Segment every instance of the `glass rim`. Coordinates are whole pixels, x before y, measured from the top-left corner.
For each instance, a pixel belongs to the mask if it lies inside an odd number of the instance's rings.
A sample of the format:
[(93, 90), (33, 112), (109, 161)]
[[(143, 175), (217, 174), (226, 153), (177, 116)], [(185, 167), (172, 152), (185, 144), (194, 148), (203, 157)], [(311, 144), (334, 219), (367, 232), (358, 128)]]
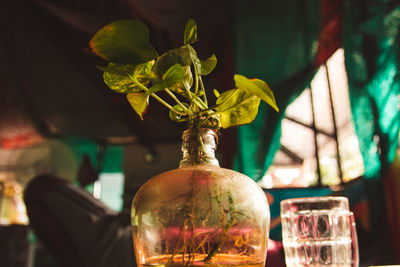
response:
[(324, 196), (320, 197), (316, 196), (318, 197), (307, 197), (293, 198), (282, 200), (281, 203), (280, 201), (281, 207), (289, 204), (300, 203), (315, 203), (320, 202), (339, 201), (343, 201), (348, 204), (348, 198), (343, 196)]

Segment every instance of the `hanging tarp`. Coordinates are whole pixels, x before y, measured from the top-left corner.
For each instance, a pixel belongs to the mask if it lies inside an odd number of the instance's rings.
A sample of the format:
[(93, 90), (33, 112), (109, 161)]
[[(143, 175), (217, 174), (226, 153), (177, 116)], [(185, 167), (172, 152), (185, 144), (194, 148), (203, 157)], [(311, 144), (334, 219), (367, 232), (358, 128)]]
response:
[(267, 82), (273, 90), (281, 112), (277, 113), (272, 109), (264, 105), (260, 107), (259, 113), (255, 121), (249, 125), (239, 127), (239, 140), (238, 157), (236, 169), (258, 181), (264, 174), (271, 162), (275, 153), (279, 147), (280, 129), (280, 121), (287, 105), (301, 93), (311, 80), (315, 72), (314, 62), (317, 55), (320, 12), (320, 1), (256, 1), (249, 5), (248, 1), (236, 1), (235, 11), (236, 47), (235, 54), (236, 72), (251, 77), (261, 78)]
[(400, 122), (400, 30), (400, 4), (394, 1), (346, 1), (346, 19), (344, 35), (344, 44), (350, 96), (353, 118), (360, 145), (360, 150), (363, 156), (365, 168), (365, 181), (369, 202), (371, 206), (371, 227), (376, 230), (372, 233), (377, 237), (382, 237), (382, 224), (387, 218), (385, 212), (382, 179), (394, 158), (398, 142)]

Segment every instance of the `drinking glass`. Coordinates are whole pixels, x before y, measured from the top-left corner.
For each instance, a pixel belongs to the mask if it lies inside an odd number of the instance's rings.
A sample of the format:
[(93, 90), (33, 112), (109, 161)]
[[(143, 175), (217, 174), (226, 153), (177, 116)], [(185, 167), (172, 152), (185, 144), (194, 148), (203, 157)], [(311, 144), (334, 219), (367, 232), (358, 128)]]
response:
[(348, 199), (344, 197), (313, 197), (292, 199), (288, 199), (281, 202), (282, 235), (285, 254), (286, 265), (291, 267), (318, 266), (353, 267), (358, 267), (359, 262), (357, 238), (354, 217), (353, 213), (349, 211)]

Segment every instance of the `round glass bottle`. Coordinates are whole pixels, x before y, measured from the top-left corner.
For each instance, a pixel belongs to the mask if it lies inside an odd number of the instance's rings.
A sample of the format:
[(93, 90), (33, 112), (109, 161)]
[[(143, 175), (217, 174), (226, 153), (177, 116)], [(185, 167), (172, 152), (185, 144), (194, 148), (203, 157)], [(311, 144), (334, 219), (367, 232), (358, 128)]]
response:
[(191, 127), (183, 133), (183, 141), (182, 146), (183, 156), (179, 168), (158, 175), (149, 180), (139, 189), (132, 203), (131, 225), (136, 258), (138, 266), (255, 266), (260, 267), (265, 265), (270, 219), (269, 207), (265, 194), (255, 182), (248, 177), (238, 172), (220, 167), (215, 156), (216, 143), (215, 132), (209, 129)]

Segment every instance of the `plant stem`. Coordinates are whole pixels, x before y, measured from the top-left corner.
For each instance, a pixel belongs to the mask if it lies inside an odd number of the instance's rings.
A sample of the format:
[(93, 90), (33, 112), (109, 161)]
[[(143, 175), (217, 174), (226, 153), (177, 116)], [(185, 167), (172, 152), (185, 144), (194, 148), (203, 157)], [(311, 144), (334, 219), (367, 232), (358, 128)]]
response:
[[(165, 89), (166, 93), (172, 97), (170, 98), (173, 98), (179, 106), (181, 106), (184, 111), (185, 111), (187, 115), (191, 116), (192, 114), (192, 112), (184, 106), (182, 102), (180, 101), (179, 100), (175, 95), (175, 94), (168, 89)], [(173, 111), (177, 112), (176, 110)]]
[(195, 78), (195, 87), (194, 92), (196, 96), (198, 92), (199, 81), (198, 77), (199, 75), (197, 73), (196, 68), (194, 68), (195, 76), (194, 74)]
[[(185, 115), (187, 114), (183, 113), (177, 111), (173, 109), (173, 107), (166, 102), (154, 93), (150, 93), (151, 96), (153, 97), (162, 104), (169, 109), (174, 111), (175, 112), (180, 115)], [(149, 92), (149, 89), (141, 83), (134, 77), (130, 75), (128, 75), (129, 77), (133, 82), (147, 93)]]
[(201, 99), (189, 90), (185, 88), (187, 93), (189, 96), (190, 97), (190, 101), (194, 102), (195, 105), (201, 109), (206, 109), (208, 108)]
[(218, 115), (210, 110), (205, 110), (205, 113), (208, 114), (206, 118), (201, 121), (199, 125), (201, 126), (205, 125), (207, 121), (211, 118), (212, 118), (216, 121), (213, 122), (216, 122), (216, 125), (213, 125), (212, 129), (217, 129), (219, 128), (221, 123), (219, 117), (215, 116)]
[(208, 106), (207, 100), (206, 93), (203, 82), (202, 83), (202, 79), (200, 75), (198, 75), (198, 77), (200, 84), (201, 89), (203, 92), (203, 99), (206, 106)]
[(156, 99), (158, 101), (169, 109), (172, 110), (180, 115), (186, 115), (186, 114), (179, 112), (173, 109), (173, 107), (166, 102), (155, 94), (156, 93), (151, 93), (150, 95)]
[(185, 89), (190, 98), (190, 101), (193, 102), (194, 102), (194, 104), (198, 107), (203, 110), (208, 109), (208, 106), (195, 94), (185, 87)]

